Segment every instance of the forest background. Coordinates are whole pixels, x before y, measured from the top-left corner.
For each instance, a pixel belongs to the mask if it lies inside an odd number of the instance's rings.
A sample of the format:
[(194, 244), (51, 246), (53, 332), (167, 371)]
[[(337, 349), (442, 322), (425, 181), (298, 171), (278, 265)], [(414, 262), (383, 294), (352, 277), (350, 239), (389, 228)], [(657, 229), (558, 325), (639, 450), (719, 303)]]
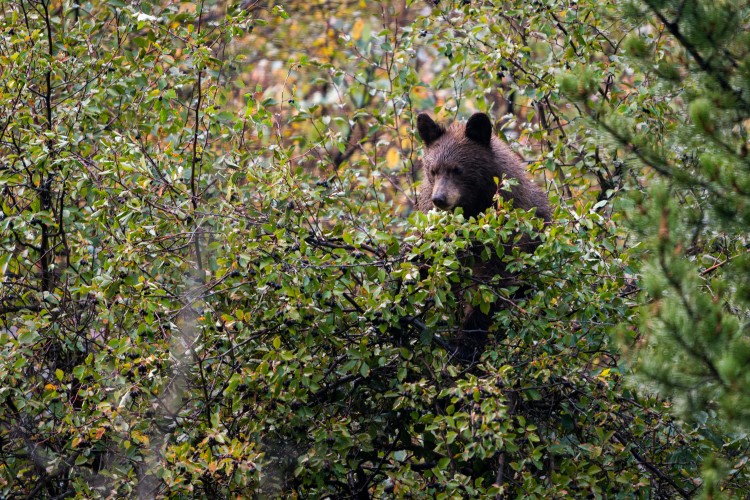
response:
[[(750, 414), (750, 258), (748, 254), (750, 219), (750, 34), (747, 2), (687, 0), (604, 1), (582, 0), (391, 2), (222, 2), (0, 0), (0, 495), (6, 498), (193, 497), (558, 497), (633, 498), (745, 497), (750, 489), (747, 433)], [(421, 150), (413, 126), (421, 110), (447, 122), (481, 110), (491, 114), (498, 134), (522, 157), (556, 209), (550, 227), (506, 203), (475, 220), (456, 214), (415, 212)], [(455, 359), (450, 348), (461, 299), (487, 311), (494, 301), (505, 305), (495, 318), (495, 340), (473, 364)], [(465, 258), (469, 241), (484, 258), (503, 258), (529, 294), (473, 280)], [(540, 232), (541, 246), (530, 256), (511, 247), (524, 232)]]

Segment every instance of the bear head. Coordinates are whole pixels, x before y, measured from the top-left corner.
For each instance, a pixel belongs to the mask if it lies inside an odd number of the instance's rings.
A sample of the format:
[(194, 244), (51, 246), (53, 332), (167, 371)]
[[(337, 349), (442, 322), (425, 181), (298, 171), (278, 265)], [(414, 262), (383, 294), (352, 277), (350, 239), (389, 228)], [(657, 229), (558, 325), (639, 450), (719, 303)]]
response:
[(422, 190), (431, 190), (423, 195), (429, 197), (434, 207), (443, 210), (453, 210), (461, 206), (466, 217), (476, 216), (492, 205), (500, 175), (496, 153), (492, 146), (493, 138), (491, 121), (485, 113), (474, 113), (465, 124), (457, 122), (446, 128), (439, 125), (427, 114), (422, 113), (417, 116), (417, 126), (418, 132), (426, 147), (423, 158), (424, 177)]

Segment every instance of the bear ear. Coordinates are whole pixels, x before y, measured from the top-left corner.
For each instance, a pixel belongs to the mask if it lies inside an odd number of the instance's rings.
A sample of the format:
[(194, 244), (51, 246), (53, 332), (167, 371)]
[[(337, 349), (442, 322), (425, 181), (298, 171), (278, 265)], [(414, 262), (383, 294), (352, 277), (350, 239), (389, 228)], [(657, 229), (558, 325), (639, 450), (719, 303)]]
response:
[(473, 141), (485, 146), (489, 146), (492, 134), (492, 124), (487, 114), (483, 113), (474, 113), (469, 119), (466, 125), (465, 133), (466, 137)]
[(433, 121), (431, 117), (425, 113), (420, 113), (417, 118), (417, 128), (419, 135), (426, 145), (428, 146), (433, 143), (444, 134), (445, 130), (443, 128)]

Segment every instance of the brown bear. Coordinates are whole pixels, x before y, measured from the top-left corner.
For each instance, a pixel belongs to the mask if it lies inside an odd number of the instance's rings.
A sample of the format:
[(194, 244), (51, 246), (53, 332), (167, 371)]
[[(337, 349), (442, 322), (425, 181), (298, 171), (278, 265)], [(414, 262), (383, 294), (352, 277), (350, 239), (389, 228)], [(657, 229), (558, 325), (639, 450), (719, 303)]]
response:
[[(545, 192), (530, 179), (519, 157), (494, 135), (489, 117), (483, 113), (474, 113), (466, 123), (454, 123), (446, 128), (439, 125), (426, 114), (422, 113), (417, 116), (417, 132), (426, 145), (422, 162), (424, 175), (418, 200), (419, 211), (427, 212), (434, 208), (452, 210), (461, 207), (466, 218), (476, 216), (493, 206), (493, 198), (499, 192), (504, 199), (512, 201), (514, 207), (526, 210), (536, 208), (536, 215), (548, 223), (551, 218), (551, 209)], [(488, 329), (491, 324), (491, 314), (502, 308), (496, 301), (488, 316), (467, 304), (462, 308), (461, 331), (454, 341), (457, 356), (474, 359), (486, 342)], [(463, 261), (471, 266), (474, 280), (478, 281), (487, 280), (497, 275), (501, 276), (500, 287), (513, 283), (513, 275), (507, 272), (504, 265), (497, 258), (484, 263), (474, 255), (470, 255)], [(530, 238), (523, 237), (518, 245), (526, 251), (533, 251), (535, 244)], [(502, 182), (506, 177), (515, 179), (509, 189), (499, 189), (496, 179)]]

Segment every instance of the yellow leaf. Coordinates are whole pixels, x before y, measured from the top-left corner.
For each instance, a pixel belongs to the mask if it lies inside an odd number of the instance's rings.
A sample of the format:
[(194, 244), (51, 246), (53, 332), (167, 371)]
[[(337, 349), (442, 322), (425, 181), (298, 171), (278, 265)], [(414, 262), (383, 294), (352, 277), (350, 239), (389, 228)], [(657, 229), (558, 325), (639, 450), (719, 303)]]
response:
[(147, 446), (149, 445), (149, 439), (147, 435), (136, 431), (133, 431), (131, 435), (132, 439), (135, 443), (139, 443), (143, 444)]
[(386, 165), (390, 168), (394, 168), (398, 164), (399, 160), (399, 151), (395, 148), (390, 148), (386, 155)]
[(427, 97), (428, 97), (428, 92), (426, 87), (420, 86), (416, 86), (412, 88), (412, 91), (417, 98), (423, 99)]
[(357, 19), (352, 27), (351, 35), (354, 40), (359, 40), (361, 37), (364, 26), (364, 21), (360, 18), (358, 19)]

